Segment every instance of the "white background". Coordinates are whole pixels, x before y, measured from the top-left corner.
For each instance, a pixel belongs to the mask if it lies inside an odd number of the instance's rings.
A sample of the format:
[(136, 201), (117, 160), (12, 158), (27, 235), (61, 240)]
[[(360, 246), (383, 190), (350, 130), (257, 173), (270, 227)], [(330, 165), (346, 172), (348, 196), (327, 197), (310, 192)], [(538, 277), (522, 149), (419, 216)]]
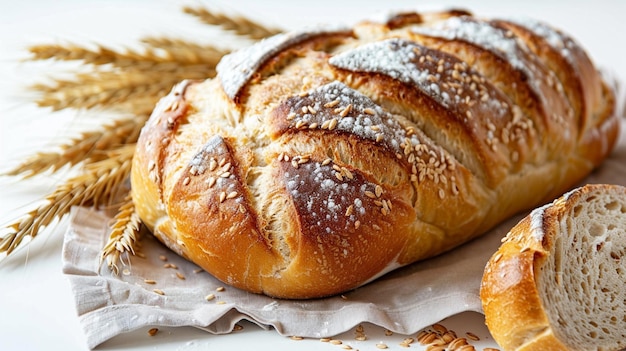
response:
[[(314, 23), (353, 23), (362, 18), (376, 16), (395, 10), (433, 10), (453, 7), (471, 9), (476, 15), (505, 17), (528, 16), (544, 20), (569, 33), (584, 46), (598, 65), (613, 72), (622, 80), (626, 79), (626, 26), (623, 15), (626, 11), (626, 2), (601, 0), (591, 1), (549, 1), (545, 0), (505, 1), (358, 1), (318, 0), (314, 2), (279, 1), (206, 1), (184, 2), (169, 0), (137, 0), (133, 1), (111, 0), (16, 1), (0, 0), (0, 171), (7, 171), (27, 155), (56, 145), (89, 126), (89, 117), (77, 111), (53, 112), (35, 107), (26, 86), (36, 81), (45, 79), (58, 65), (22, 62), (27, 56), (24, 47), (38, 43), (100, 43), (115, 47), (130, 46), (146, 35), (178, 37), (201, 41), (222, 41), (224, 46), (229, 46), (230, 36), (215, 37), (215, 33), (180, 10), (183, 4), (208, 6), (225, 11), (242, 13), (262, 23), (287, 29)], [(66, 225), (64, 221), (43, 232), (34, 243), (0, 263), (0, 350), (86, 350), (67, 279), (61, 273), (61, 244)], [(251, 324), (244, 324), (244, 330), (228, 335), (216, 336), (190, 328), (164, 328), (154, 337), (147, 336), (147, 328), (115, 338), (99, 347), (104, 350), (189, 350), (204, 349), (231, 350), (280, 350), (284, 349), (335, 350), (342, 348), (315, 340), (294, 341), (271, 330), (265, 331)], [(63, 179), (63, 173), (26, 180), (0, 176), (0, 225), (6, 225), (33, 207)], [(470, 331), (483, 337), (476, 350), (495, 345), (489, 338), (481, 314), (466, 313), (443, 322), (460, 334)], [(348, 332), (338, 337), (355, 349), (376, 350), (375, 344), (382, 341), (392, 349), (404, 349), (397, 345), (405, 336), (385, 336), (379, 327), (366, 326), (369, 341), (354, 342), (354, 332)]]

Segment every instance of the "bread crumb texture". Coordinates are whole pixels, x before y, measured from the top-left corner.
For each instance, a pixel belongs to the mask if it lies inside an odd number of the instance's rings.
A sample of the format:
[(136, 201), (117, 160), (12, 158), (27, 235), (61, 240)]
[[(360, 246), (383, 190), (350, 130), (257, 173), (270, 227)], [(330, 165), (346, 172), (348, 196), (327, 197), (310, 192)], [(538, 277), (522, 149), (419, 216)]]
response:
[(570, 194), (559, 221), (556, 237), (552, 239), (550, 254), (538, 273), (537, 285), (549, 319), (556, 336), (572, 350), (619, 350), (626, 348), (626, 197), (625, 191), (610, 190), (600, 187), (593, 190)]

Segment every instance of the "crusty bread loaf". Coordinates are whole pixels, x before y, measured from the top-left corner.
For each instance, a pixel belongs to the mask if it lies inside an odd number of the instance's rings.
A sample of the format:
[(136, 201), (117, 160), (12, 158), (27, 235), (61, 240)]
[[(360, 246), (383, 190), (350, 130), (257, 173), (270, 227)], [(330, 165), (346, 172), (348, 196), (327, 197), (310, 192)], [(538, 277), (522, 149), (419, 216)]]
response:
[(502, 245), (490, 260), (485, 270), (481, 288), (481, 297), (488, 327), (495, 340), (504, 350), (533, 351), (558, 350), (601, 350), (606, 351), (626, 349), (626, 188), (613, 185), (588, 185), (568, 193), (552, 203), (534, 210), (510, 231)]
[(613, 95), (585, 53), (571, 38), (546, 25), (531, 21), (519, 22), (477, 19), (460, 10), (442, 13), (397, 15), (385, 23), (362, 23), (352, 28), (319, 28), (281, 34), (225, 57), (218, 66), (218, 77), (202, 82), (183, 82), (160, 101), (141, 134), (134, 159), (131, 179), (135, 206), (143, 221), (163, 243), (228, 284), (250, 291), (286, 298), (312, 298), (340, 293), (362, 285), (398, 267), (442, 253), (481, 234), (514, 213), (554, 198), (578, 182), (606, 157), (615, 143), (618, 128)]

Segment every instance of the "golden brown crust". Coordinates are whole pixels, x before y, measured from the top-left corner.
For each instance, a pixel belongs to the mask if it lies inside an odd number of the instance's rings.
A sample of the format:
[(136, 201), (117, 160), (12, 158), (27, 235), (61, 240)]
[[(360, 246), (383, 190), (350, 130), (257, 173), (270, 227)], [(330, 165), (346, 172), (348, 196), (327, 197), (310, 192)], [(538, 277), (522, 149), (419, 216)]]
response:
[[(401, 14), (384, 24), (362, 23), (351, 29), (301, 31), (274, 37), (223, 59), (216, 79), (184, 84), (159, 103), (138, 142), (131, 178), (138, 213), (159, 239), (225, 282), (247, 290), (287, 298), (312, 298), (339, 293), (359, 286), (394, 268), (439, 254), (485, 232), (506, 217), (563, 192), (591, 171), (610, 151), (617, 135), (611, 92), (606, 89), (589, 60), (577, 51), (573, 63), (555, 74), (559, 51), (546, 49), (541, 37), (513, 24), (478, 20), (461, 11), (427, 14)], [(509, 50), (503, 53), (458, 28), (485, 28)], [(512, 42), (510, 33), (520, 33), (519, 41)]]
[[(487, 264), (481, 285), (481, 298), (487, 326), (498, 345), (504, 350), (522, 350), (523, 345), (531, 346), (527, 344), (539, 335), (541, 341), (536, 344), (551, 345), (545, 350), (568, 350), (552, 335), (535, 282), (535, 261), (541, 261), (545, 255), (540, 243), (514, 241), (514, 240), (505, 241)], [(510, 231), (507, 237), (512, 238), (526, 236), (531, 232), (531, 222), (530, 217), (526, 217)], [(534, 348), (529, 348), (529, 350), (541, 350)]]

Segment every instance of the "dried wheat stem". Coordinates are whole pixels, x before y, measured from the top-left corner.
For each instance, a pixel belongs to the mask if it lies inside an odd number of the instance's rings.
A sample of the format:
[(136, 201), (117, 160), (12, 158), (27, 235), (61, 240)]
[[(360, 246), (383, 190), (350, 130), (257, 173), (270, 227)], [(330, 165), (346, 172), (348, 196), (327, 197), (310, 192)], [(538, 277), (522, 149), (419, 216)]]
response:
[(178, 39), (148, 37), (143, 39), (143, 43), (149, 45), (141, 52), (128, 49), (117, 51), (98, 45), (94, 50), (74, 44), (45, 44), (28, 47), (32, 55), (31, 60), (39, 60), (52, 59), (66, 61), (81, 60), (85, 63), (98, 66), (109, 64), (127, 70), (144, 70), (149, 69), (164, 70), (164, 66), (170, 69), (186, 66), (203, 65), (216, 65), (220, 58), (229, 52), (209, 45), (202, 45)]
[[(147, 104), (152, 108), (159, 98), (169, 92), (174, 85), (184, 79), (206, 79), (214, 76), (215, 72), (213, 68), (201, 65), (178, 68), (173, 68), (168, 71), (149, 71), (145, 72), (139, 71), (113, 72), (108, 71), (77, 74), (75, 80), (56, 80), (52, 85), (42, 84), (35, 84), (30, 88), (43, 94), (36, 102), (40, 107), (52, 107), (55, 111), (70, 107), (79, 108), (92, 108), (98, 106), (104, 106), (116, 109), (125, 108), (130, 108), (132, 113), (145, 112)], [(151, 98), (142, 104), (138, 104), (140, 99)], [(139, 105), (140, 110), (132, 108)]]
[(88, 64), (99, 65), (112, 64), (118, 67), (131, 67), (142, 64), (154, 64), (168, 61), (168, 60), (155, 54), (152, 50), (146, 50), (143, 54), (129, 49), (122, 52), (117, 51), (98, 45), (94, 50), (73, 44), (60, 45), (62, 44), (42, 44), (29, 47), (28, 49), (32, 55), (31, 60), (40, 60), (51, 59), (67, 61), (76, 60), (81, 60)]
[(203, 64), (215, 67), (221, 58), (229, 52), (228, 50), (219, 49), (213, 46), (207, 45), (202, 45), (181, 39), (176, 39), (160, 37), (147, 37), (142, 39), (143, 43), (157, 49), (162, 50), (164, 55), (173, 61), (183, 64)]
[(133, 118), (117, 120), (110, 124), (103, 125), (100, 130), (85, 132), (78, 138), (74, 138), (68, 143), (60, 145), (61, 152), (40, 152), (33, 155), (28, 158), (21, 164), (3, 175), (11, 176), (22, 175), (25, 179), (40, 174), (49, 170), (54, 172), (66, 165), (73, 166), (81, 162), (86, 163), (96, 162), (101, 160), (106, 156), (108, 152), (122, 145), (136, 142), (141, 129), (147, 119), (148, 115), (139, 115)]
[(46, 203), (31, 211), (23, 218), (8, 226), (11, 231), (0, 240), (0, 253), (5, 252), (9, 254), (19, 245), (26, 236), (36, 237), (40, 230), (48, 225), (55, 219), (59, 219), (66, 215), (72, 206), (79, 205), (89, 205), (97, 207), (103, 205), (108, 205), (117, 196), (130, 172), (135, 145), (130, 143), (110, 152), (108, 158), (98, 162), (86, 165), (84, 172), (77, 176), (70, 179), (55, 189), (56, 190), (45, 198)]
[(203, 8), (186, 7), (182, 8), (185, 13), (198, 17), (203, 22), (207, 24), (219, 26), (226, 30), (232, 30), (237, 34), (243, 36), (247, 36), (253, 39), (257, 40), (277, 34), (281, 32), (280, 30), (273, 28), (269, 28), (244, 17), (238, 16), (231, 17), (221, 13), (215, 13)]
[(138, 114), (149, 113), (158, 99), (167, 93), (173, 85), (185, 79), (205, 79), (215, 77), (215, 68), (219, 60), (227, 51), (217, 49), (211, 46), (202, 46), (182, 40), (151, 38), (147, 38), (143, 41), (152, 47), (148, 48), (142, 53), (130, 50), (119, 52), (100, 46), (93, 50), (74, 45), (38, 45), (30, 48), (34, 59), (82, 60), (86, 63), (95, 65), (112, 64), (112, 66), (97, 68), (88, 73), (76, 74), (74, 79), (70, 80), (55, 79), (52, 84), (35, 84), (30, 88), (43, 94), (36, 102), (41, 107), (52, 107), (54, 111), (70, 107), (79, 108), (90, 108), (101, 106)]
[(177, 65), (191, 65), (201, 63), (194, 57), (170, 55), (164, 50), (158, 51), (153, 48), (147, 48), (141, 52), (129, 49), (118, 51), (99, 45), (94, 49), (87, 48), (74, 44), (43, 44), (29, 47), (28, 49), (32, 55), (31, 60), (39, 60), (52, 59), (65, 61), (80, 60), (87, 64), (100, 65), (111, 64), (120, 68), (131, 68), (151, 66), (168, 63), (173, 63)]
[(121, 256), (125, 253), (135, 254), (139, 238), (139, 230), (141, 223), (138, 213), (136, 212), (131, 192), (126, 197), (116, 216), (115, 216), (108, 242), (102, 250), (100, 256), (100, 264), (106, 260), (109, 268), (117, 275), (120, 271), (116, 263), (121, 262)]

